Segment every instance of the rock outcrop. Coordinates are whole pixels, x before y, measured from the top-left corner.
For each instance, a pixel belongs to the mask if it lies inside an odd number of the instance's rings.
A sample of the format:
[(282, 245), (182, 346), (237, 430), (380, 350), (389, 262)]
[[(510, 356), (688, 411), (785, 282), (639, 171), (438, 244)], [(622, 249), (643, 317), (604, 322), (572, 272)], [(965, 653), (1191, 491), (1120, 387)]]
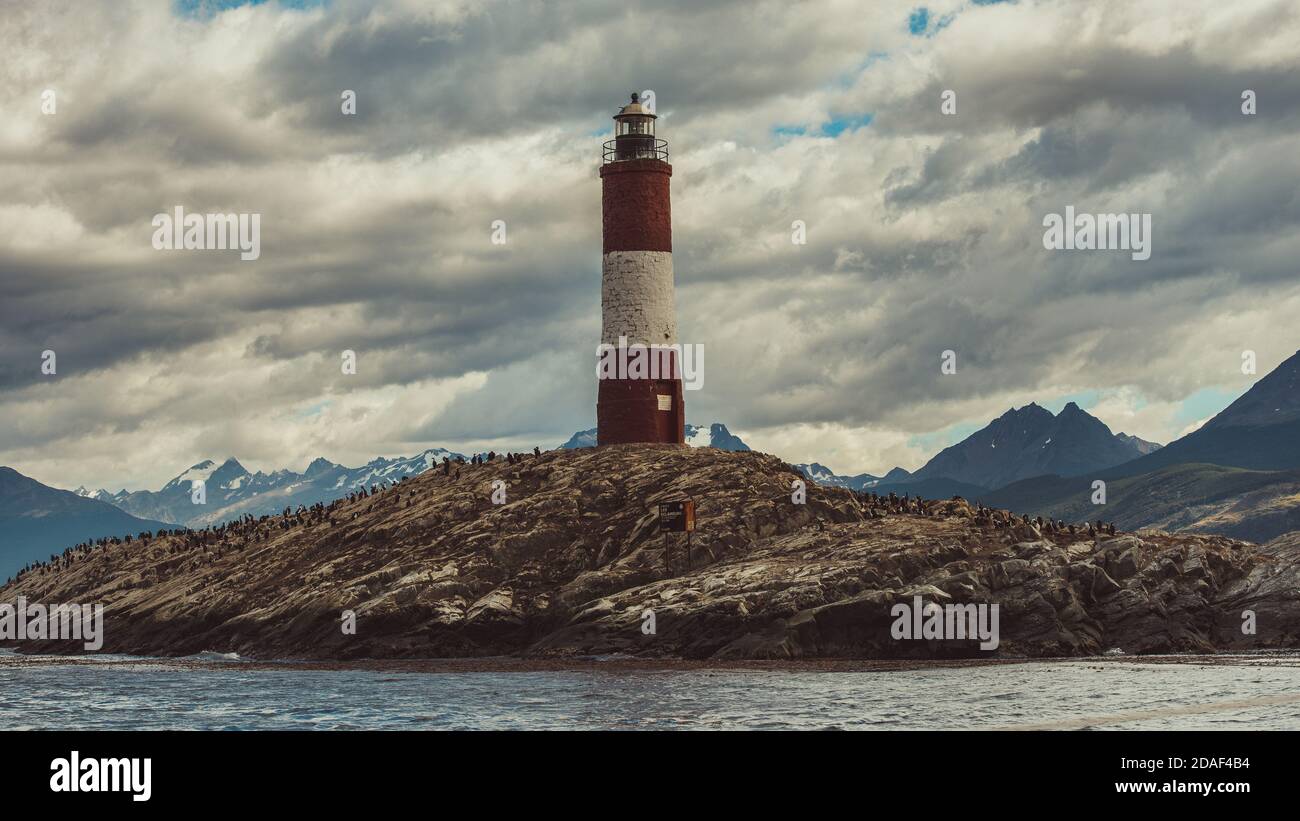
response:
[[(1129, 653), (1207, 652), (1300, 646), (1300, 539), (1259, 546), (1222, 537), (1148, 532), (1102, 536), (1046, 534), (1029, 524), (994, 529), (962, 501), (931, 502), (922, 513), (869, 516), (850, 490), (807, 484), (804, 504), (791, 500), (797, 470), (770, 455), (699, 448), (632, 445), (547, 452), (518, 460), (435, 470), (322, 513), (269, 518), (222, 534), (165, 536), (85, 550), (0, 589), (0, 602), (104, 603), (104, 652), (169, 655), (216, 651), (256, 658), (366, 658), (608, 654), (719, 659), (822, 657), (919, 658), (1078, 656), (1120, 649)], [(1000, 645), (983, 651), (976, 640), (900, 640), (892, 637), (893, 607), (919, 598), (930, 604), (998, 604)], [(688, 561), (684, 536), (658, 532), (657, 502), (688, 497), (697, 503), (698, 524)], [(25, 641), (13, 645), (26, 652), (82, 652), (80, 642)], [(355, 613), (355, 635), (340, 629), (344, 610)], [(1241, 632), (1245, 610), (1253, 611), (1255, 634)], [(503, 488), (505, 504), (493, 504), (493, 491)]]

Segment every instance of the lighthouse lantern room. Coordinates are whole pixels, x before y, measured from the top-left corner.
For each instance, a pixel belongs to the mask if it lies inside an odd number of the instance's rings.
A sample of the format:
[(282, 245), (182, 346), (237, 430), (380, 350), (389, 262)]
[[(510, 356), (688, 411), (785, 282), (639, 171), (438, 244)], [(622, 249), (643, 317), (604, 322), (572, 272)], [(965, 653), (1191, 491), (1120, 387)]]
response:
[(657, 117), (639, 98), (639, 94), (633, 93), (629, 104), (625, 106), (614, 116), (615, 126), (615, 139), (605, 143), (605, 162), (639, 159), (654, 159), (666, 161), (668, 157), (666, 141), (655, 138), (655, 122)]

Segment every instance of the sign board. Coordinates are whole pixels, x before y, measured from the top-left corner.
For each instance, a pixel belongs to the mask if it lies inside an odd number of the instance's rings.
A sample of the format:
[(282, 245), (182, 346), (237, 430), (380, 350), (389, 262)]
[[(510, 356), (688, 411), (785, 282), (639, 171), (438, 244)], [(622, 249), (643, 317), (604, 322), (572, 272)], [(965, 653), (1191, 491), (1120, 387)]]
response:
[(659, 503), (659, 523), (661, 532), (692, 532), (695, 528), (695, 502), (690, 499)]
[(671, 394), (667, 395), (659, 394), (657, 397), (659, 411), (672, 411), (672, 400), (673, 398)]

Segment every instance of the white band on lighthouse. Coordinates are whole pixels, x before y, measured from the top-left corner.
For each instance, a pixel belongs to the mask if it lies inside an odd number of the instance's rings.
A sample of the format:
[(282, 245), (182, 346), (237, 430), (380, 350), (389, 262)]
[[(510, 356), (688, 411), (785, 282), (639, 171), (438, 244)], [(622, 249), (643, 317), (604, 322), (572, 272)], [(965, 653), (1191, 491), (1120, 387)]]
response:
[(604, 254), (602, 268), (602, 342), (616, 346), (621, 336), (630, 344), (657, 345), (671, 345), (677, 342), (672, 253), (663, 251), (612, 251)]

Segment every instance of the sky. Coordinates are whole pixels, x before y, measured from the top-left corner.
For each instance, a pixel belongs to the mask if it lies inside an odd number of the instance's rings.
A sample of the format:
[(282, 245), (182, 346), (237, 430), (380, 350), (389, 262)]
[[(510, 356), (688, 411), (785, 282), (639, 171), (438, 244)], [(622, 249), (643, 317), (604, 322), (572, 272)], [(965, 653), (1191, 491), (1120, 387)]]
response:
[[(595, 348), (600, 332), (600, 145), (629, 92), (652, 90), (670, 157), (679, 341), (704, 347), (704, 387), (685, 395), (689, 423), (722, 422), (754, 448), (847, 473), (910, 469), (1013, 406), (1077, 402), (1115, 429), (1164, 443), (1194, 429), (1300, 347), (1300, 8), (1293, 2), (753, 2), (144, 2), (19, 2), (0, 16), (0, 464), (58, 487), (155, 488), (201, 459), (236, 457), (251, 470), (302, 469), (318, 455), (349, 466), (441, 445), (455, 450), (552, 448), (595, 422)], [(156, 250), (153, 219), (180, 206), (187, 212), (260, 214), (260, 257), (242, 261), (238, 250)], [(1151, 255), (1044, 247), (1044, 215), (1076, 212), (1151, 215)], [(1242, 352), (1255, 352), (1257, 375), (1242, 374)], [(342, 373), (343, 352), (356, 352), (356, 373)], [(1243, 91), (1255, 92), (1256, 113), (1243, 114)], [(806, 225), (806, 243), (792, 242), (794, 221)], [(954, 352), (956, 372), (942, 372), (944, 351)], [(343, 113), (342, 94), (351, 90), (356, 114)]]

